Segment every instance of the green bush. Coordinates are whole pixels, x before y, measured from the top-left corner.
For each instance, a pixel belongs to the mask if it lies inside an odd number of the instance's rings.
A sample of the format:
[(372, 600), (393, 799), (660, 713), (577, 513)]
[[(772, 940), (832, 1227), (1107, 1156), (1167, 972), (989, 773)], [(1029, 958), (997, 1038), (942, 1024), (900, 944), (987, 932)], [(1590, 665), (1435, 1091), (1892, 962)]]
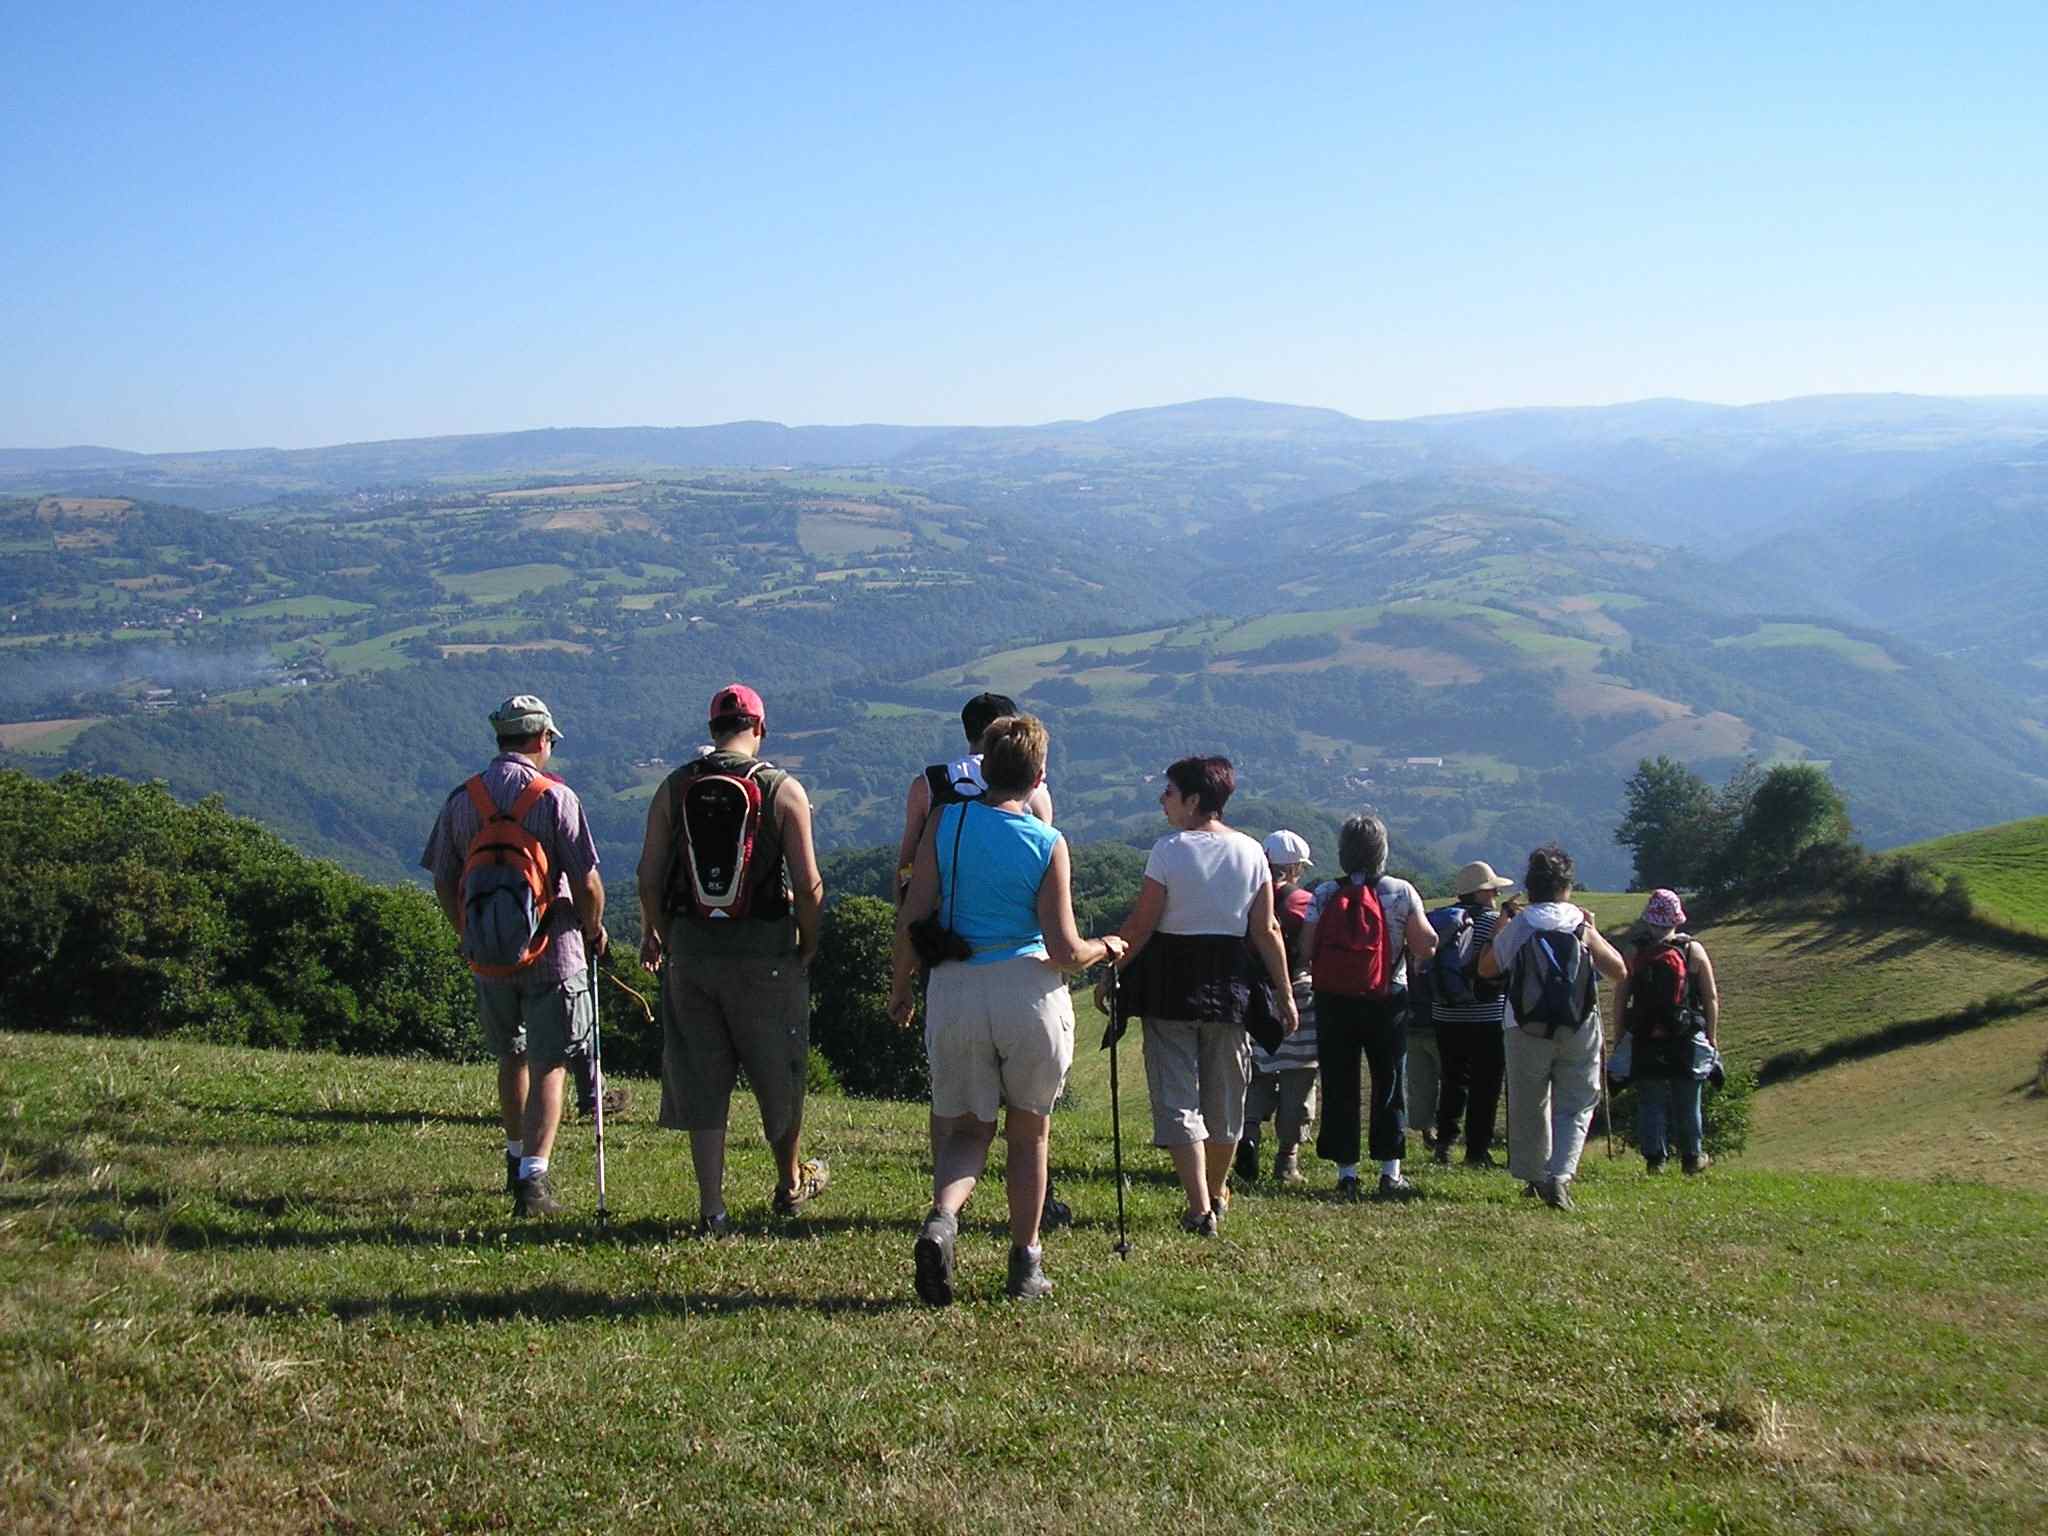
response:
[(891, 904), (872, 896), (849, 896), (834, 904), (826, 914), (812, 981), (812, 1039), (848, 1094), (913, 1100), (928, 1096), (930, 1087), (927, 1061), (920, 1029), (898, 1027), (887, 1015), (896, 914)]

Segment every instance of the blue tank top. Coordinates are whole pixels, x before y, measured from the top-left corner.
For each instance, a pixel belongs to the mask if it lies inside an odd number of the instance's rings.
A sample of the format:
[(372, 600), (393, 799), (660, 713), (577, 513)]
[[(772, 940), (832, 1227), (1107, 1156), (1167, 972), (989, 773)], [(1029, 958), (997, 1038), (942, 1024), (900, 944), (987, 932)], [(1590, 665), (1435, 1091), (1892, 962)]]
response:
[[(1027, 813), (1008, 812), (970, 801), (944, 806), (939, 813), (934, 849), (940, 878), (939, 917), (974, 948), (970, 964), (986, 964), (1023, 956), (1047, 956), (1037, 909), (1039, 891), (1060, 833)], [(957, 889), (953, 889), (955, 833), (958, 837)]]

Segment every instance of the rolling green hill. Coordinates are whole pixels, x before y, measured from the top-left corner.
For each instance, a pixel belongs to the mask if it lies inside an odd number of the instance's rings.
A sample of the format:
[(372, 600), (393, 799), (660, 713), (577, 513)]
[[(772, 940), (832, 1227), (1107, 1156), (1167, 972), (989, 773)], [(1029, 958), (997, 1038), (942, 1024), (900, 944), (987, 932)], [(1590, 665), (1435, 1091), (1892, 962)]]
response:
[(1978, 913), (1986, 919), (2020, 933), (2048, 936), (2048, 818), (2035, 818), (1921, 843), (1904, 850), (1925, 858), (1945, 872), (1962, 875)]

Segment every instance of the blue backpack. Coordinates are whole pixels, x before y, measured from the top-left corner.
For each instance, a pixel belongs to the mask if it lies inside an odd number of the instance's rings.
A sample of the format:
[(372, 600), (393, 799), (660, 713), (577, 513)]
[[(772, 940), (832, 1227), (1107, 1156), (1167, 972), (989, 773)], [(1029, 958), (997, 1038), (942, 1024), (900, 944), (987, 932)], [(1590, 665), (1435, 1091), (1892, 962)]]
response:
[(1584, 942), (1585, 923), (1571, 930), (1532, 930), (1517, 952), (1511, 971), (1509, 995), (1517, 1024), (1526, 1031), (1552, 1038), (1559, 1030), (1577, 1031), (1591, 1015), (1596, 1003), (1596, 974)]
[(1476, 931), (1469, 907), (1459, 903), (1428, 913), (1428, 919), (1438, 938), (1438, 946), (1426, 972), (1426, 981), (1432, 1008), (1454, 1009), (1473, 1006), (1481, 1001), (1475, 989), (1477, 958)]

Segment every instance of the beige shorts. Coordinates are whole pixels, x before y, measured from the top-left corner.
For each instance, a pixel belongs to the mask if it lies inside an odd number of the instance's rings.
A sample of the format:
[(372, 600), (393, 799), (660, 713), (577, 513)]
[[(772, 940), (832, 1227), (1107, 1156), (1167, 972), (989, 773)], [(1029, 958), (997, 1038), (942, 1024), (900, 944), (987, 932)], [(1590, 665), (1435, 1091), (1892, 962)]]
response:
[(809, 975), (793, 953), (774, 957), (671, 957), (663, 970), (661, 996), (663, 1032), (661, 1127), (680, 1130), (726, 1130), (732, 1093), (742, 1065), (758, 1103), (766, 1139), (777, 1142), (801, 1124), (809, 1057)]
[(1246, 1090), (1251, 1078), (1251, 1045), (1242, 1024), (1144, 1019), (1143, 1055), (1154, 1126), (1154, 1145), (1168, 1147), (1204, 1141), (1235, 1142), (1242, 1136)]
[(1026, 956), (981, 965), (953, 962), (934, 967), (927, 986), (925, 1039), (932, 1083), (932, 1114), (943, 1119), (967, 1115), (986, 1122), (996, 1121), (999, 1102), (1033, 1114), (1049, 1114), (1063, 1089), (1074, 1053), (1074, 1018), (1065, 976), (1040, 959)]

